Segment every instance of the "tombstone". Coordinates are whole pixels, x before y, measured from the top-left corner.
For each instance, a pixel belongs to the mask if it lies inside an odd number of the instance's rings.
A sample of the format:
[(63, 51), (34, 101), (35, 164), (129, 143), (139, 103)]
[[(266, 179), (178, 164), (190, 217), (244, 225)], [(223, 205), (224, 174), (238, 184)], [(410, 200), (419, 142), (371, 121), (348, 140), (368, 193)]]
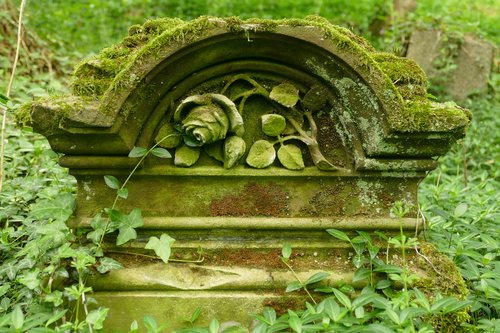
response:
[[(447, 33), (439, 30), (421, 30), (412, 33), (409, 44), (407, 53), (407, 57), (416, 61), (424, 70), (431, 79), (436, 79), (444, 83), (444, 91), (456, 101), (464, 101), (470, 94), (483, 94), (487, 92), (488, 82), (492, 67), (495, 49), (492, 44), (472, 35), (466, 35), (460, 40), (456, 40), (447, 35)], [(451, 57), (450, 62), (456, 67), (449, 72), (451, 73), (441, 73), (437, 67), (436, 63), (447, 56)], [(457, 49), (455, 55), (444, 55), (443, 49), (452, 47), (455, 42)], [(444, 75), (449, 77), (443, 78)]]
[[(19, 118), (29, 119), (34, 129), (46, 136), (54, 150), (62, 155), (60, 164), (68, 168), (78, 181), (77, 209), (70, 225), (74, 228), (88, 228), (94, 215), (112, 204), (116, 192), (106, 186), (103, 176), (112, 175), (123, 181), (139, 160), (127, 156), (134, 147), (164, 146), (175, 157), (168, 160), (149, 155), (128, 183), (128, 200), (119, 200), (118, 209), (126, 214), (139, 207), (145, 224), (138, 230), (138, 238), (118, 248), (110, 238), (105, 249), (126, 268), (93, 277), (91, 284), (99, 304), (110, 308), (108, 328), (127, 330), (131, 321), (149, 314), (172, 329), (180, 327), (197, 307), (203, 308), (198, 324), (206, 323), (212, 318), (251, 325), (251, 313), (260, 312), (265, 305), (281, 310), (304, 307), (304, 294), (283, 292), (295, 277), (280, 260), (282, 245), (290, 244), (293, 250), (290, 263), (302, 280), (321, 270), (331, 273), (328, 283), (335, 286), (352, 280), (351, 250), (346, 242), (335, 240), (324, 229), (334, 228), (355, 236), (357, 231), (380, 231), (392, 236), (402, 230), (411, 236), (418, 230), (417, 191), (419, 182), (437, 165), (436, 157), (445, 154), (456, 140), (462, 137), (469, 120), (468, 112), (458, 107), (426, 100), (424, 74), (414, 61), (375, 51), (364, 39), (317, 16), (299, 20), (246, 20), (203, 17), (187, 22), (176, 19), (158, 19), (130, 28), (128, 38), (80, 64), (75, 71), (71, 95), (34, 101)], [(143, 248), (149, 237), (164, 233), (174, 238), (171, 258), (197, 261), (199, 248), (204, 261), (199, 263), (162, 262), (132, 254), (152, 254)], [(415, 259), (414, 268), (434, 286), (439, 279), (425, 262)], [(389, 212), (397, 200), (411, 208), (405, 218), (394, 218)], [(460, 276), (452, 268), (448, 274)]]

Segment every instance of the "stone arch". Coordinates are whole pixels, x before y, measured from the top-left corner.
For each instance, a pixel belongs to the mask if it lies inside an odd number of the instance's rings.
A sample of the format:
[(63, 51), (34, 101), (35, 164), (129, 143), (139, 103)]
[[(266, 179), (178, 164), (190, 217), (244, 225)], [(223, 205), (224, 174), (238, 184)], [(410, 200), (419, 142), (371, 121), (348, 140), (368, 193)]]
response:
[[(210, 79), (210, 75), (220, 76), (224, 74), (256, 70), (288, 78), (299, 75), (306, 81), (322, 83), (333, 97), (342, 103), (335, 116), (343, 128), (335, 128), (341, 135), (344, 146), (349, 149), (355, 168), (384, 170), (399, 169), (429, 169), (434, 167), (431, 157), (444, 153), (457, 136), (462, 135), (468, 119), (463, 111), (453, 107), (430, 107), (423, 87), (408, 98), (403, 99), (405, 89), (422, 86), (425, 82), (406, 60), (377, 53), (362, 39), (342, 28), (334, 26), (319, 18), (280, 21), (223, 19), (203, 17), (187, 23), (177, 20), (149, 24), (156, 33), (124, 56), (111, 56), (109, 50), (98, 57), (85, 62), (77, 69), (74, 87), (76, 96), (67, 97), (60, 101), (39, 102), (31, 114), (33, 125), (48, 137), (54, 149), (69, 155), (100, 155), (125, 156), (134, 145), (149, 146), (166, 109), (177, 103), (185, 91)], [(130, 31), (129, 39), (142, 34), (148, 28), (146, 24)], [(95, 79), (82, 89), (80, 84), (88, 75)], [(404, 166), (394, 159), (412, 160)], [(394, 64), (401, 64), (401, 72), (396, 71)], [(47, 118), (52, 119), (47, 126)]]

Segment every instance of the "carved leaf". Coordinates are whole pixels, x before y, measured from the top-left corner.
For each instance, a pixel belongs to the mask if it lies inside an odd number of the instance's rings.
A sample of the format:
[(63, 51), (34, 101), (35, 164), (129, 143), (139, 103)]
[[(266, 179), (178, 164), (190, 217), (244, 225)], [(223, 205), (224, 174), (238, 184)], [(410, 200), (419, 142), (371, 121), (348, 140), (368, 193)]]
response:
[(205, 145), (203, 147), (204, 150), (207, 154), (209, 156), (217, 160), (217, 161), (224, 162), (224, 148), (223, 141), (218, 141), (211, 144)]
[(299, 98), (299, 90), (293, 85), (289, 83), (283, 83), (274, 87), (271, 92), (269, 96), (273, 100), (286, 107), (293, 107), (298, 102)]
[(314, 85), (305, 95), (302, 101), (304, 108), (310, 111), (316, 111), (324, 107), (327, 101), (327, 93), (326, 89), (319, 85)]
[(278, 158), (282, 165), (286, 168), (290, 170), (301, 170), (305, 167), (302, 155), (300, 148), (294, 145), (288, 144), (290, 145), (284, 145), (279, 148), (278, 153)]
[(158, 146), (169, 149), (175, 148), (181, 144), (182, 140), (182, 135), (176, 130), (172, 124), (166, 122), (160, 129), (155, 139), (155, 142), (158, 143)]
[(195, 164), (199, 158), (200, 154), (200, 148), (198, 147), (190, 147), (186, 145), (182, 145), (182, 146), (176, 149), (175, 153), (174, 164), (177, 166), (185, 167), (189, 167)]
[(238, 136), (232, 136), (225, 139), (224, 148), (224, 168), (228, 169), (233, 167), (245, 153), (246, 149), (246, 145), (244, 140)]
[(253, 167), (258, 169), (267, 167), (273, 163), (276, 157), (276, 153), (272, 144), (265, 140), (257, 140), (252, 146), (246, 159), (247, 164)]
[(286, 126), (286, 120), (283, 116), (276, 114), (266, 114), (261, 117), (262, 125), (262, 131), (267, 135), (273, 137), (279, 136), (285, 130)]

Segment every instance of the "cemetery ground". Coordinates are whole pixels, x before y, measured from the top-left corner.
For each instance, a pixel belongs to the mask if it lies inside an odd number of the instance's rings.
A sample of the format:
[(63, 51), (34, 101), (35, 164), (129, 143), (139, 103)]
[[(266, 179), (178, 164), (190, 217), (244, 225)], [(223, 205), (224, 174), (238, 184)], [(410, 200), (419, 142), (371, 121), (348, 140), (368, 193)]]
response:
[[(110, 2), (105, 9), (99, 9), (99, 3), (90, 2), (97, 6), (82, 24), (99, 26), (103, 33), (100, 41), (78, 29), (64, 28), (59, 39), (50, 44), (27, 32), (11, 100), (2, 102), (7, 106), (8, 118), (6, 133), (4, 179), (0, 199), (0, 332), (25, 332), (100, 331), (107, 312), (105, 308), (78, 308), (73, 300), (93, 296), (85, 284), (84, 272), (88, 270), (103, 272), (116, 268), (112, 259), (97, 266), (85, 246), (78, 246), (78, 237), (69, 230), (65, 223), (73, 212), (75, 181), (57, 162), (58, 156), (51, 151), (46, 140), (29, 129), (15, 126), (13, 115), (21, 104), (39, 95), (65, 93), (71, 68), (82, 57), (81, 53), (95, 52), (123, 34), (125, 27), (107, 26), (108, 18), (122, 15), (126, 9)], [(498, 131), (500, 127), (498, 87), (499, 73), (493, 72), (490, 78), (486, 94), (472, 96), (459, 104), (471, 111), (473, 118), (466, 137), (453, 147), (440, 161), (440, 166), (430, 174), (420, 186), (419, 198), (420, 208), (428, 224), (417, 240), (431, 243), (458, 266), (466, 285), (461, 302), (446, 298), (429, 300), (416, 289), (380, 288), (378, 292), (367, 289), (359, 295), (348, 286), (329, 291), (336, 303), (305, 304), (299, 309), (287, 311), (287, 303), (274, 310), (268, 309), (257, 318), (262, 324), (259, 332), (266, 332), (266, 326), (273, 326), (277, 331), (306, 332), (320, 332), (324, 315), (346, 327), (352, 325), (352, 332), (432, 332), (432, 324), (437, 331), (448, 332), (447, 315), (459, 312), (463, 332), (500, 332), (500, 263), (499, 210), (500, 192), (498, 164), (500, 160)], [(224, 0), (218, 4), (206, 2), (204, 8), (193, 8), (184, 2), (177, 3), (176, 16), (190, 18), (199, 14), (230, 16), (243, 12), (250, 16), (304, 16), (310, 13), (323, 14), (333, 21), (340, 20), (368, 35), (374, 7), (383, 1), (362, 1), (350, 17), (337, 17), (324, 9), (297, 6), (292, 14), (275, 2), (270, 11), (224, 6)], [(80, 10), (61, 4), (59, 9), (35, 18), (33, 13), (40, 4), (28, 3), (28, 26), (38, 26), (40, 35), (55, 39), (58, 25), (46, 25), (51, 18), (63, 21), (61, 11), (74, 12)], [(459, 26), (448, 17), (439, 19), (450, 29), (462, 33), (461, 29), (471, 29), (497, 43), (492, 20), (482, 19), (479, 27), (467, 11)], [(425, 1), (413, 18), (397, 23), (408, 32), (419, 24), (430, 24), (421, 13), (433, 10), (436, 21), (440, 12)], [(130, 323), (130, 332), (162, 332), (161, 324), (146, 316)], [(0, 51), (1, 93), (5, 91), (13, 57), (13, 52)], [(186, 329), (192, 332), (246, 332), (244, 328), (229, 327), (213, 318), (208, 328)], [(390, 30), (385, 36), (370, 36), (378, 47), (392, 50), (400, 35)], [(3, 50), (15, 50), (15, 31), (11, 26), (0, 24), (6, 37), (0, 41)], [(204, 310), (194, 307), (192, 318), (186, 318), (186, 327), (198, 327), (197, 320)], [(285, 247), (281, 253), (276, 252), (277, 260), (285, 262), (293, 250)], [(391, 272), (393, 280), (408, 278), (403, 269)], [(485, 12), (499, 4), (487, 1), (477, 8)], [(135, 13), (129, 8), (133, 20), (142, 20), (151, 13)], [(431, 91), (441, 100), (442, 87), (433, 86)], [(77, 55), (70, 43), (80, 38)], [(361, 312), (360, 308), (368, 304), (373, 311)], [(458, 2), (449, 1), (449, 6), (461, 6)], [(322, 279), (320, 274), (311, 283)], [(300, 288), (308, 288), (305, 281)], [(345, 6), (355, 6), (346, 1)], [(345, 236), (332, 232), (337, 237)]]

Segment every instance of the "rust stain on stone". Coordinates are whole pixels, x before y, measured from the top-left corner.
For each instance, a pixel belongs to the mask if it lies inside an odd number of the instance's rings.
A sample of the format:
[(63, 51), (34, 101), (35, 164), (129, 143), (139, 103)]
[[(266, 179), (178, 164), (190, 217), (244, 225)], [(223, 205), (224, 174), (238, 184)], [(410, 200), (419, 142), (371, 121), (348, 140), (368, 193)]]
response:
[(210, 207), (212, 216), (271, 216), (278, 217), (286, 216), (289, 210), (289, 194), (274, 182), (263, 184), (252, 182), (247, 184), (239, 194), (230, 194), (218, 199), (213, 200)]

